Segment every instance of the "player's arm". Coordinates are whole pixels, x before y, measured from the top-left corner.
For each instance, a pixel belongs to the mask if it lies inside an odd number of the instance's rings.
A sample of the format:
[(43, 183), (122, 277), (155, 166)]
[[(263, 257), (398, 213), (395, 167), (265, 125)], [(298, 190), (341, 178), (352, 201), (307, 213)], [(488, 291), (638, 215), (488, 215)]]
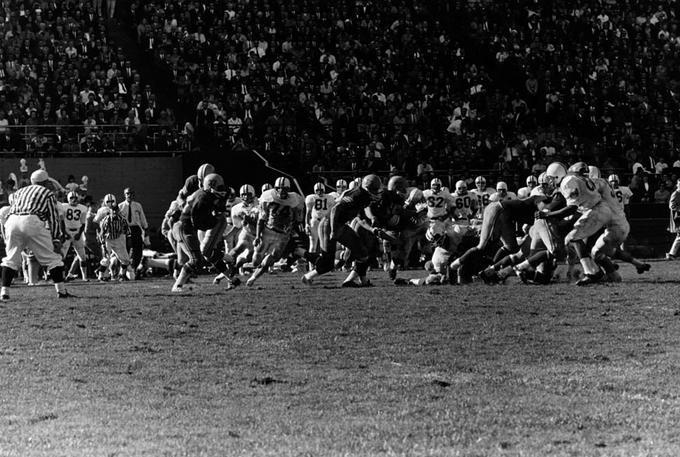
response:
[(670, 199), (669, 200), (669, 208), (672, 212), (677, 213), (680, 209), (680, 192), (678, 191), (674, 191), (671, 195)]
[(256, 246), (261, 242), (264, 231), (268, 213), (269, 213), (269, 202), (261, 202), (261, 208), (259, 217), (257, 221), (256, 228), (256, 234), (254, 242)]
[(555, 218), (562, 219), (572, 215), (576, 213), (579, 207), (575, 205), (569, 205), (559, 210), (553, 211), (540, 211), (536, 214), (542, 218)]
[(308, 198), (305, 203), (305, 229), (308, 233), (309, 232), (311, 225), (311, 215), (314, 204), (313, 198), (312, 200)]

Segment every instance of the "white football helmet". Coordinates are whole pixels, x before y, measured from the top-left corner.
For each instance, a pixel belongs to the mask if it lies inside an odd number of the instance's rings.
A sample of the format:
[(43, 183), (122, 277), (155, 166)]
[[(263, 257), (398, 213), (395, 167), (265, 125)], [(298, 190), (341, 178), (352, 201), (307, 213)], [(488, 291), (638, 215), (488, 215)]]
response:
[(72, 191), (67, 194), (67, 201), (72, 202), (72, 201), (76, 203), (78, 202), (79, 197), (77, 193), (73, 191)]
[(339, 193), (341, 193), (348, 189), (348, 184), (346, 180), (342, 179), (338, 179), (340, 180), (337, 180), (335, 185), (336, 187), (336, 191)]
[(615, 189), (619, 187), (620, 180), (617, 174), (612, 174), (608, 177), (608, 181), (611, 186)]
[(286, 177), (279, 177), (275, 180), (274, 187), (275, 191), (279, 192), (279, 198), (285, 199), (288, 197), (288, 193), (290, 189), (290, 180)]
[(241, 186), (239, 190), (239, 194), (243, 200), (247, 202), (253, 198), (255, 194), (255, 190), (253, 186), (249, 184), (245, 184)]
[(423, 191), (417, 188), (413, 188), (415, 189), (412, 189), (405, 203), (407, 205), (420, 203), (424, 201), (424, 198)]
[(117, 203), (115, 195), (111, 194), (106, 194), (104, 198), (104, 204), (107, 206), (113, 206)]
[(430, 183), (430, 188), (435, 192), (439, 192), (442, 188), (443, 185), (441, 179), (437, 178), (433, 178)]
[(392, 176), (389, 180), (387, 186), (387, 190), (394, 191), (402, 196), (406, 194), (407, 190), (407, 182), (405, 178), (401, 176)]
[(313, 191), (314, 189), (314, 193), (320, 196), (323, 196), (325, 192), (325, 187), (324, 183), (320, 182), (317, 182), (314, 186)]
[(589, 170), (589, 169), (588, 165), (584, 162), (577, 162), (573, 164), (568, 168), (567, 172), (570, 173), (576, 174), (582, 176), (588, 176)]
[(455, 189), (458, 194), (463, 195), (468, 192), (467, 191), (467, 184), (464, 180), (460, 180), (456, 182)]
[(436, 245), (441, 245), (445, 239), (446, 229), (446, 224), (442, 221), (435, 221), (428, 229), (426, 233), (426, 239), (430, 242)]
[(499, 192), (508, 192), (508, 187), (507, 183), (503, 181), (499, 181), (496, 186), (496, 190)]
[(485, 190), (487, 181), (486, 180), (483, 176), (479, 176), (475, 178), (475, 186), (480, 190)]
[(207, 175), (214, 173), (215, 169), (213, 165), (209, 163), (205, 163), (200, 166), (197, 172), (197, 176), (202, 183), (204, 179)]
[(526, 183), (527, 187), (533, 188), (534, 187), (538, 184), (538, 182), (537, 178), (533, 175), (529, 175), (526, 179)]
[(357, 187), (360, 187), (362, 183), (362, 178), (355, 178), (355, 179), (351, 181), (349, 185), (349, 189), (353, 189)]
[(553, 179), (553, 185), (559, 185), (564, 177), (567, 173), (567, 169), (562, 163), (558, 162), (553, 162), (547, 167), (546, 172), (547, 176)]
[(268, 183), (266, 183), (261, 186), (261, 193), (263, 193), (267, 191), (272, 189), (272, 185)]

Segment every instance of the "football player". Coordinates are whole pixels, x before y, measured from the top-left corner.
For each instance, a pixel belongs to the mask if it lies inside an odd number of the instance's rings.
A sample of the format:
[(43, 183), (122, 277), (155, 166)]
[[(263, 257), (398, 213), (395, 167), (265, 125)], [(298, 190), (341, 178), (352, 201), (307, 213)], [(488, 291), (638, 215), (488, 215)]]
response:
[[(371, 202), (378, 199), (382, 190), (382, 182), (377, 175), (370, 174), (364, 177), (360, 186), (345, 192), (339, 202), (334, 205), (327, 217), (322, 220), (320, 229), (322, 234), (320, 238), (322, 254), (315, 263), (315, 269), (305, 274), (301, 279), (304, 284), (311, 285), (314, 277), (332, 271), (334, 264), (336, 245), (340, 243), (349, 249), (349, 261), (354, 260), (354, 267), (343, 283), (342, 287), (357, 287), (371, 285), (366, 276), (369, 264), (369, 254), (358, 234), (349, 224), (358, 214), (371, 204)], [(359, 279), (359, 283), (355, 283), (355, 279)]]
[(235, 247), (240, 230), (236, 228), (232, 220), (231, 211), (233, 207), (241, 202), (241, 200), (234, 189), (231, 187), (227, 187), (227, 197), (225, 203), (225, 209), (226, 225), (223, 237), (225, 248), (225, 252), (229, 252), (229, 250)]
[(461, 180), (456, 182), (456, 187), (454, 192), (452, 195), (454, 204), (453, 211), (453, 218), (456, 224), (469, 225), (470, 221), (477, 212), (478, 201), (476, 197), (470, 195), (465, 181)]
[[(232, 207), (231, 212), (231, 218), (235, 228), (238, 230), (238, 238), (236, 244), (228, 253), (225, 257), (228, 262), (232, 263), (233, 267), (230, 272), (230, 277), (239, 272), (245, 263), (251, 261), (254, 251), (253, 243), (256, 235), (256, 228), (259, 215), (259, 202), (255, 195), (255, 189), (252, 185), (246, 184), (239, 189), (241, 202)], [(227, 276), (219, 274), (213, 280), (213, 284), (218, 284)], [(240, 281), (236, 278), (232, 280), (232, 286), (238, 285)]]
[(328, 193), (336, 200), (337, 200), (341, 197), (342, 193), (348, 189), (348, 184), (346, 180), (342, 179), (338, 179), (336, 182), (336, 188), (334, 192)]
[(432, 225), (436, 221), (441, 221), (447, 223), (451, 223), (450, 215), (452, 210), (455, 206), (454, 200), (450, 193), (447, 190), (443, 189), (442, 182), (439, 178), (433, 178), (430, 183), (430, 188), (423, 191), (423, 196), (428, 206), (427, 215)]
[(475, 189), (469, 192), (478, 199), (477, 212), (476, 216), (478, 219), (482, 219), (484, 210), (490, 202), (491, 195), (495, 193), (495, 188), (487, 187), (487, 183), (486, 179), (482, 176), (477, 176), (475, 179)]
[[(182, 292), (185, 285), (192, 273), (209, 261), (220, 274), (225, 275), (229, 272), (221, 250), (223, 245), (221, 241), (226, 221), (224, 214), (226, 191), (223, 179), (219, 174), (211, 173), (204, 177), (202, 188), (195, 192), (187, 201), (183, 208), (178, 222), (173, 227), (173, 235), (178, 241), (177, 245), (184, 253), (188, 259), (184, 264), (172, 288), (172, 292)], [(204, 235), (203, 240), (199, 242), (198, 231), (203, 231)]]
[(529, 175), (526, 179), (526, 186), (519, 189), (518, 188), (517, 195), (518, 198), (525, 198), (529, 196), (531, 192), (538, 184), (538, 179), (533, 175)]
[[(84, 281), (88, 281), (87, 272), (87, 259), (85, 249), (85, 240), (83, 234), (85, 227), (86, 217), (88, 208), (84, 205), (80, 204), (78, 195), (74, 190), (67, 194), (68, 203), (61, 204), (60, 207), (63, 218), (65, 230), (65, 239), (62, 248), (62, 256), (66, 257), (72, 245), (75, 252), (75, 257), (73, 262), (78, 262), (80, 266), (81, 278)], [(75, 279), (77, 276), (69, 274), (66, 279)]]
[(496, 192), (490, 196), (490, 202), (494, 202), (512, 200), (517, 199), (517, 195), (513, 192), (509, 192), (507, 183), (503, 181), (499, 181), (496, 186)]
[(620, 182), (618, 174), (612, 174), (608, 177), (608, 181), (613, 191), (616, 198), (620, 202), (621, 208), (625, 211), (628, 205), (633, 194), (629, 187), (625, 186), (620, 186)]
[(284, 255), (287, 246), (294, 226), (302, 220), (299, 207), (301, 197), (290, 191), (290, 180), (286, 177), (280, 177), (275, 180), (274, 188), (263, 193), (259, 200), (260, 207), (255, 238), (253, 242), (255, 249), (252, 263), (257, 267), (245, 284), (251, 287), (259, 277)]
[(266, 183), (261, 186), (261, 191), (260, 195), (264, 194), (267, 191), (272, 189), (273, 188), (271, 184), (270, 183)]
[(307, 195), (305, 199), (305, 231), (309, 237), (309, 252), (318, 252), (319, 236), (319, 225), (321, 220), (326, 217), (332, 207), (335, 203), (335, 199), (332, 194), (325, 194), (325, 185), (321, 182), (317, 182), (314, 186), (314, 193)]
[(434, 248), (430, 263), (430, 274), (425, 278), (411, 279), (407, 281), (402, 279), (396, 279), (394, 284), (399, 285), (413, 284), (411, 285), (434, 285), (445, 284), (449, 282), (449, 264), (452, 258), (458, 255), (461, 250), (465, 248), (466, 240), (470, 240), (474, 239), (474, 233), (471, 228), (460, 225), (454, 225), (447, 228), (445, 223), (437, 221), (426, 230), (426, 240), (432, 244)]

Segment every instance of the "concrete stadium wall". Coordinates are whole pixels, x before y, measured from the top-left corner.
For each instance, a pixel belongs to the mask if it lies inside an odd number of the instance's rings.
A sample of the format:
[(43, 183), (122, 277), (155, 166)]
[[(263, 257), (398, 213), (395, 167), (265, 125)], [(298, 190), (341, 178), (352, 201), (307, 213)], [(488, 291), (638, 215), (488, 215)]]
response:
[[(50, 176), (65, 184), (69, 175), (74, 175), (79, 183), (83, 174), (89, 177), (88, 194), (95, 199), (102, 199), (106, 193), (113, 193), (122, 202), (124, 187), (131, 187), (135, 190), (137, 199), (143, 206), (150, 225), (158, 229), (168, 205), (184, 182), (182, 157), (159, 156), (145, 157), (127, 156), (123, 157), (61, 157), (44, 159), (46, 168)], [(4, 182), (10, 173), (14, 173), (21, 179), (19, 158), (0, 158), (0, 177)], [(37, 158), (30, 158), (25, 161), (30, 173), (39, 167)]]

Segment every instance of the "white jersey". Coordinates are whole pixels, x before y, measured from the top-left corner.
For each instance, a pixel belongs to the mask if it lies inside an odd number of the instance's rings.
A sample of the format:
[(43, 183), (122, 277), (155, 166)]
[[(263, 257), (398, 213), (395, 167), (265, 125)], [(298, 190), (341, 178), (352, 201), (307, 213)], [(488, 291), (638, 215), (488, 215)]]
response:
[(598, 190), (597, 186), (590, 178), (573, 175), (568, 175), (563, 178), (560, 187), (560, 191), (566, 199), (567, 205), (572, 206), (577, 206), (581, 212), (589, 211), (602, 200), (602, 196)]
[(623, 208), (629, 204), (633, 194), (629, 187), (625, 186), (619, 186), (618, 188), (612, 189), (616, 198), (619, 202), (620, 206)]
[(307, 214), (310, 214), (312, 220), (319, 220), (328, 215), (333, 205), (335, 204), (336, 200), (333, 195), (329, 193), (321, 196), (314, 194), (307, 195), (305, 199), (305, 203)]
[(477, 200), (476, 196), (472, 195), (468, 192), (461, 194), (454, 192), (452, 195), (454, 201), (453, 212), (454, 220), (458, 221), (462, 221), (465, 223), (477, 213)]
[[(235, 205), (231, 209), (231, 217), (234, 228), (243, 228), (247, 217), (251, 224), (256, 222), (259, 216), (259, 203), (257, 199), (253, 199), (255, 200), (249, 205), (242, 201)], [(252, 231), (254, 235), (254, 225), (249, 227), (245, 224), (247, 230)]]
[(431, 219), (444, 218), (448, 216), (450, 210), (454, 205), (453, 198), (449, 192), (443, 189), (437, 192), (436, 192), (431, 189), (427, 189), (422, 193), (427, 204), (428, 211), (427, 212), (427, 217)]
[(86, 223), (86, 216), (88, 209), (85, 205), (79, 204), (73, 206), (67, 203), (59, 204), (59, 211), (63, 218), (65, 228), (67, 232), (74, 232), (79, 230)]
[(617, 215), (625, 217), (623, 205), (621, 205), (614, 191), (611, 187), (607, 180), (600, 178), (591, 178), (595, 184), (599, 193), (602, 196), (602, 200), (606, 202), (613, 211)]
[(507, 192), (505, 196), (501, 196), (498, 192), (494, 192), (490, 197), (490, 202), (494, 202), (505, 201), (514, 200), (518, 199), (517, 195), (513, 192)]
[(476, 197), (478, 201), (478, 216), (481, 217), (486, 206), (490, 203), (490, 199), (491, 195), (495, 193), (495, 189), (488, 187), (483, 190), (475, 189), (470, 191), (470, 194)]
[(234, 225), (233, 222), (231, 215), (231, 211), (234, 206), (242, 202), (242, 200), (239, 196), (235, 198), (230, 200), (225, 201), (225, 212), (227, 220), (228, 225)]
[(286, 199), (279, 198), (279, 193), (274, 189), (270, 189), (262, 194), (259, 199), (260, 207), (259, 219), (267, 221), (265, 223), (267, 227), (275, 231), (286, 233), (290, 233), (294, 225), (297, 221), (297, 214), (301, 207), (304, 207), (304, 200), (296, 193), (290, 191)]

